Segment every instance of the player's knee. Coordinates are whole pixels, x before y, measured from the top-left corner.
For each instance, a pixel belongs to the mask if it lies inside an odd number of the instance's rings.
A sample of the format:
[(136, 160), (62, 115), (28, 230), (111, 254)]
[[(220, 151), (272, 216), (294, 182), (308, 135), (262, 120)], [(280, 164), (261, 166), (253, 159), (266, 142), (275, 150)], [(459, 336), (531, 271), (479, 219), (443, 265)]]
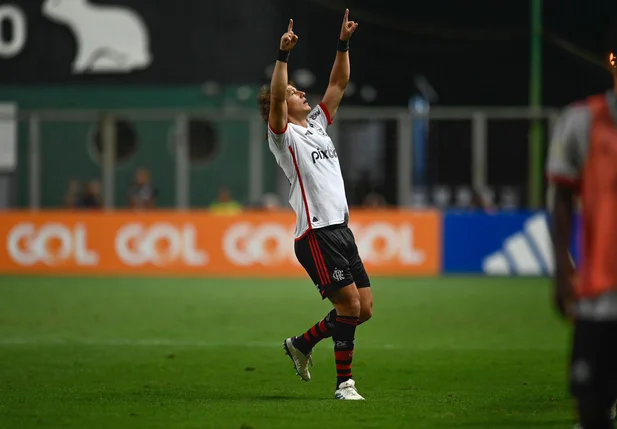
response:
[(337, 312), (338, 314), (356, 317), (359, 317), (361, 312), (361, 304), (359, 296), (352, 295), (349, 296), (338, 305)]
[(371, 319), (372, 315), (372, 308), (370, 307), (361, 307), (359, 319), (360, 323), (363, 323)]
[(352, 283), (352, 285), (338, 289), (328, 296), (335, 307), (338, 315), (356, 317), (360, 317), (361, 307), (361, 302), (360, 295), (356, 287)]
[(361, 312), (361, 303), (359, 297), (354, 297), (349, 300), (347, 305), (347, 309), (350, 315), (357, 317), (359, 317)]

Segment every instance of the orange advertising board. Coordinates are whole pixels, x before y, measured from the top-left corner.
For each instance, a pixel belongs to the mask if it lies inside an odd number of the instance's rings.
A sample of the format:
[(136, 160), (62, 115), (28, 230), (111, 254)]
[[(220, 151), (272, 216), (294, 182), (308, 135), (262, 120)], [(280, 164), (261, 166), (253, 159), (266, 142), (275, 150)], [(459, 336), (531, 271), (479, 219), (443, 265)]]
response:
[[(3, 242), (0, 252), (0, 273), (29, 274), (140, 275), (166, 275), (252, 277), (289, 277), (307, 275), (295, 258), (293, 234), (295, 222), (294, 213), (249, 213), (231, 216), (214, 215), (205, 211), (97, 212), (44, 211), (40, 212), (9, 212), (0, 214), (0, 238)], [(361, 211), (352, 212), (350, 224), (361, 256), (370, 275), (437, 275), (441, 265), (441, 224), (439, 212), (429, 211)]]

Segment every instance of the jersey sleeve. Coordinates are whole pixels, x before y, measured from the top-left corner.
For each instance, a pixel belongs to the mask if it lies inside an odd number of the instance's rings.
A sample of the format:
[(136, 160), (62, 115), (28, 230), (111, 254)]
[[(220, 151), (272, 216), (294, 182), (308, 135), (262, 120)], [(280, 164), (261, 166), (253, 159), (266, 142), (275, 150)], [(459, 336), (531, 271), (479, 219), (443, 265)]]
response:
[(325, 130), (327, 126), (332, 124), (332, 119), (326, 107), (323, 103), (319, 103), (319, 105), (314, 108), (309, 114), (308, 119), (315, 122), (318, 124)]
[(588, 146), (590, 122), (591, 115), (589, 109), (585, 106), (568, 107), (562, 114), (556, 123), (551, 140), (546, 168), (546, 172), (549, 182), (574, 187), (578, 187), (580, 179), (581, 169), (584, 163)]
[(284, 129), (279, 131), (275, 130), (268, 124), (268, 139), (270, 146), (274, 146), (277, 150), (285, 150), (290, 144), (290, 134), (291, 130), (287, 124)]

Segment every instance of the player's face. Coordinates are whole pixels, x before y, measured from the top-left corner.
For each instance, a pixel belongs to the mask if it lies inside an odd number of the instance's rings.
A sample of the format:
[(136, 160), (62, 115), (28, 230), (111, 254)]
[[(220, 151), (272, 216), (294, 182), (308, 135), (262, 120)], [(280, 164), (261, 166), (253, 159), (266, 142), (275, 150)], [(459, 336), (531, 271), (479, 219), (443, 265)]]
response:
[(306, 99), (306, 93), (303, 92), (290, 85), (289, 85), (287, 89), (287, 98), (288, 112), (292, 115), (303, 113), (307, 114), (312, 110)]

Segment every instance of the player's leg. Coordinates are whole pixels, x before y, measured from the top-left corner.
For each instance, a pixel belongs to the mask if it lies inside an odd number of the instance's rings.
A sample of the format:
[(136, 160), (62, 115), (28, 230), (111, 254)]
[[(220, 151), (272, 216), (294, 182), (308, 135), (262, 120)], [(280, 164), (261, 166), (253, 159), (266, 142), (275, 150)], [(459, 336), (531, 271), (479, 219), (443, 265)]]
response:
[(362, 288), (358, 288), (360, 299), (360, 308), (359, 325), (368, 321), (372, 316), (373, 300), (373, 296), (372, 291), (370, 287), (364, 287)]
[[(334, 395), (338, 399), (353, 400), (364, 399), (357, 392), (352, 374), (352, 367), (355, 342), (355, 332), (362, 316), (366, 321), (370, 317), (372, 298), (365, 292), (360, 291), (369, 287), (370, 283), (357, 252), (353, 235), (347, 226), (341, 226), (329, 232), (324, 232), (321, 241), (327, 254), (326, 265), (332, 274), (333, 282), (326, 294), (335, 307), (337, 314), (335, 327), (332, 338), (334, 343), (337, 374), (337, 388)], [(364, 312), (362, 305), (364, 297)]]
[(577, 401), (577, 408), (580, 426), (585, 429), (604, 429), (613, 428), (613, 407), (617, 398), (617, 370), (614, 363), (617, 358), (617, 348), (614, 339), (617, 334), (617, 322), (582, 321), (578, 320), (575, 324), (571, 366), (571, 391)]
[(337, 375), (337, 381), (335, 393), (335, 398), (346, 400), (360, 400), (364, 399), (356, 390), (352, 372), (352, 368), (355, 340), (355, 332), (359, 319), (361, 308), (359, 291), (353, 283), (330, 292), (327, 296), (333, 304), (335, 308), (337, 315), (332, 336), (334, 344), (335, 359)]
[(306, 355), (310, 353), (314, 346), (322, 340), (331, 337), (337, 314), (335, 309), (333, 309), (320, 321), (314, 325), (301, 335), (297, 336), (292, 339), (293, 345), (296, 348)]
[(335, 395), (336, 399), (353, 400), (365, 399), (357, 393), (352, 375), (352, 365), (354, 349), (355, 333), (361, 310), (359, 293), (351, 274), (349, 262), (346, 256), (345, 227), (335, 226), (316, 230), (308, 234), (313, 254), (313, 258), (320, 274), (319, 279), (316, 283), (323, 297), (327, 297), (335, 307), (336, 315), (332, 329), (337, 375), (337, 381)]
[(358, 251), (352, 231), (348, 228), (343, 232), (345, 241), (346, 241), (350, 271), (357, 288), (359, 292), (361, 309), (359, 319), (359, 324), (365, 323), (372, 317), (373, 301), (373, 297), (370, 279)]
[(586, 395), (578, 399), (578, 413), (580, 423), (578, 427), (582, 429), (614, 429), (613, 421), (611, 417), (611, 409), (613, 404), (612, 400), (605, 397), (595, 397), (590, 395)]
[[(328, 231), (309, 231), (305, 236), (295, 241), (294, 247), (297, 259), (308, 273), (324, 300), (327, 294), (341, 285), (347, 285), (353, 282), (349, 273), (338, 281), (333, 278), (331, 269), (335, 263), (345, 267), (348, 263), (341, 259), (334, 246)], [(331, 337), (334, 329), (337, 314), (334, 308), (320, 321), (300, 335), (288, 338), (284, 341), (283, 348), (288, 356), (292, 359), (297, 374), (305, 381), (309, 381), (311, 377), (308, 368), (312, 363), (311, 354), (314, 346), (323, 339)], [(335, 277), (339, 278), (338, 273), (339, 269)], [(333, 283), (339, 282), (338, 286)], [(328, 259), (328, 265), (325, 264)]]
[[(344, 232), (344, 240), (349, 243), (352, 250), (350, 251), (351, 255), (348, 259), (349, 270), (352, 278), (360, 294), (360, 308), (359, 324), (366, 322), (372, 317), (373, 298), (372, 294), (370, 280), (362, 261), (358, 253), (353, 236), (350, 230)], [(332, 336), (333, 322), (336, 316), (336, 310), (332, 310), (326, 317), (294, 340), (294, 345), (306, 354), (319, 342), (324, 339)]]

